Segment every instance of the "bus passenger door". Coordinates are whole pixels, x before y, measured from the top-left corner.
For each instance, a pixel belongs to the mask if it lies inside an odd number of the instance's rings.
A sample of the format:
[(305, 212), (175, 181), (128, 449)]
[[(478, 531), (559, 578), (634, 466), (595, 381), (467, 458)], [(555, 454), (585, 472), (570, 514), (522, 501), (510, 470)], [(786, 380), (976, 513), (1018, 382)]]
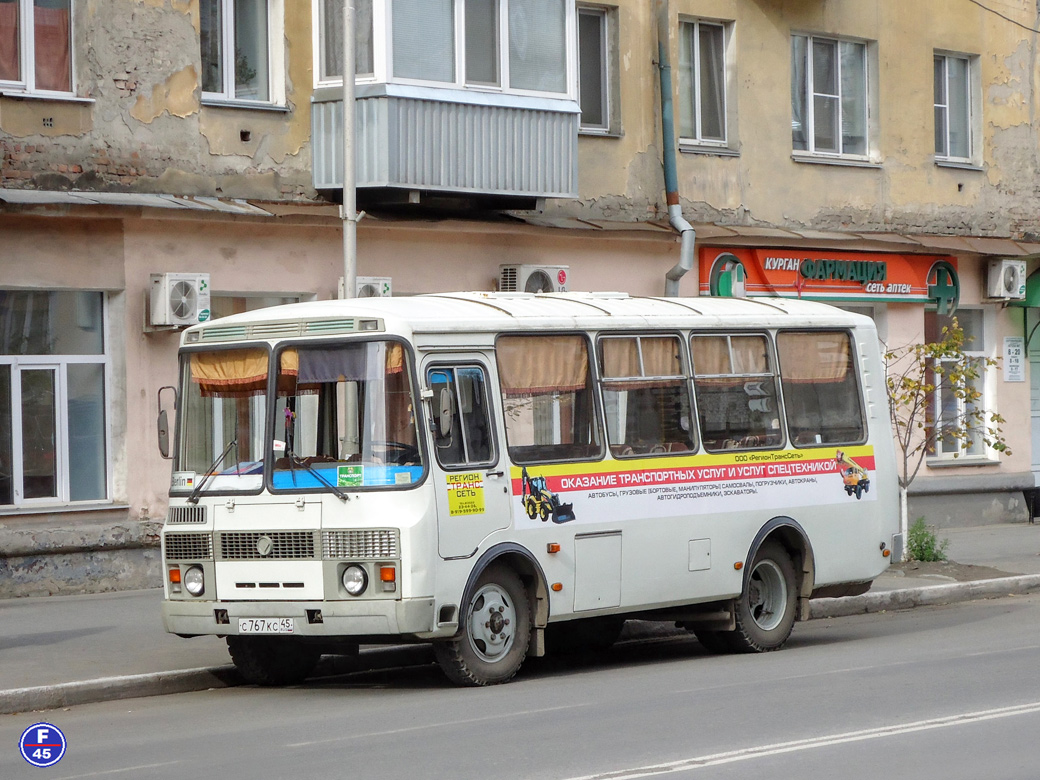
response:
[(425, 368), (426, 387), (432, 390), (432, 474), (437, 497), (438, 521), (438, 550), (442, 559), (463, 558), (473, 555), (481, 542), (491, 533), (508, 527), (511, 521), (510, 481), (499, 438), (501, 432), (493, 422), (494, 417), (489, 384), (492, 379), (487, 365), (478, 358), (447, 362), (428, 362)]

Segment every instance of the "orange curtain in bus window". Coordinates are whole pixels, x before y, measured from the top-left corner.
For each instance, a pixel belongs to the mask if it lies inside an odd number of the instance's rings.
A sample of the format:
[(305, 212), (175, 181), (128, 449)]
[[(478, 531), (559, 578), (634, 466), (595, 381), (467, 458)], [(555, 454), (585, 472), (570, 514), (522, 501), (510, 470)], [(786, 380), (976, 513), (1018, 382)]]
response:
[[(671, 337), (608, 338), (601, 340), (604, 380), (622, 389), (638, 389), (673, 385), (675, 380), (639, 380), (640, 377), (674, 377), (678, 380), (682, 375), (678, 339)], [(622, 387), (614, 380), (625, 380)], [(640, 350), (642, 355), (642, 365), (640, 366)]]
[(695, 374), (699, 381), (728, 384), (729, 380), (720, 378), (730, 376), (762, 375), (769, 373), (766, 340), (760, 336), (696, 336), (691, 341)]
[(206, 397), (238, 398), (263, 394), (267, 388), (267, 375), (268, 357), (266, 351), (250, 349), (192, 353), (190, 362), (192, 380), (199, 384), (201, 396)]
[(520, 396), (538, 395), (554, 392), (574, 392), (585, 388), (588, 371), (588, 357), (585, 339), (580, 336), (506, 336), (499, 338), (496, 346), (501, 384), (505, 395)]
[(70, 43), (70, 0), (35, 0), (34, 17), (35, 43), (35, 63), (36, 85), (37, 89), (65, 92), (71, 92)]
[(781, 333), (777, 340), (782, 379), (786, 382), (814, 384), (827, 383), (839, 383), (844, 380), (849, 366), (850, 345), (848, 335), (841, 332), (817, 332), (815, 333)]
[(20, 81), (19, 56), (19, 23), (18, 12), (19, 8), (17, 0), (0, 0), (0, 80)]

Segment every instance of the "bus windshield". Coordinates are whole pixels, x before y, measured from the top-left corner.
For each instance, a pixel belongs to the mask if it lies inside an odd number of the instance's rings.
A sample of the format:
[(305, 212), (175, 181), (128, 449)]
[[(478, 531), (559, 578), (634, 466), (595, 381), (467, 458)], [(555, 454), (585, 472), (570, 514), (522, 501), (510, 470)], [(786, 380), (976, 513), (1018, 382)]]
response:
[(262, 347), (189, 353), (182, 361), (180, 433), (174, 468), (173, 488), (186, 490), (193, 494), (206, 490), (259, 491), (263, 484), (264, 436), (267, 397), (269, 352)]
[(278, 369), (272, 431), (264, 437), (268, 414), (268, 377), (270, 354), (264, 347), (189, 353), (183, 363), (181, 429), (172, 487), (194, 494), (213, 491), (257, 492), (263, 488), (267, 453), (272, 452), (271, 485), (274, 490), (308, 490), (337, 492), (343, 488), (405, 486), (421, 481), (424, 465), (418, 442), (414, 396), (404, 350), (400, 342), (370, 341), (345, 344), (286, 347), (274, 355)]
[(403, 486), (419, 482), (424, 474), (415, 415), (416, 406), (404, 349), (401, 344), (384, 340), (330, 345), (299, 345), (279, 352), (278, 399), (275, 411), (273, 489), (284, 490)]

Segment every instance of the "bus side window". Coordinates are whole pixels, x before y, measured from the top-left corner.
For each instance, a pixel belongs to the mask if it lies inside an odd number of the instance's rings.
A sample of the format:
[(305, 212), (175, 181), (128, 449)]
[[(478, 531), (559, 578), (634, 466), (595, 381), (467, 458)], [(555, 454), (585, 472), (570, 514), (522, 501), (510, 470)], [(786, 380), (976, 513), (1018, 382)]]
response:
[(861, 395), (854, 364), (854, 355), (849, 334), (843, 331), (814, 331), (810, 332), (781, 332), (776, 339), (788, 430), (795, 446), (806, 446), (861, 443), (866, 435), (860, 399)]
[(705, 448), (710, 451), (775, 447), (782, 444), (783, 438), (781, 429), (775, 375), (772, 369), (767, 337), (755, 334), (694, 335), (691, 340), (699, 421)]
[(614, 457), (640, 456), (689, 452), (695, 448), (690, 425), (690, 404), (687, 375), (683, 370), (680, 339), (674, 336), (603, 336), (599, 342), (604, 402), (609, 446)]
[(434, 439), (436, 456), (441, 465), (447, 468), (468, 465), (491, 464), (495, 459), (485, 371), (479, 366), (458, 366), (454, 367), (437, 367), (428, 371), (428, 381), (435, 399), (440, 399), (445, 392), (450, 400), (450, 428), (441, 432), (438, 420), (434, 424)]
[(509, 453), (514, 463), (523, 464), (559, 461), (601, 459), (603, 450), (597, 415), (587, 338), (582, 334), (510, 334), (498, 337), (496, 348)]

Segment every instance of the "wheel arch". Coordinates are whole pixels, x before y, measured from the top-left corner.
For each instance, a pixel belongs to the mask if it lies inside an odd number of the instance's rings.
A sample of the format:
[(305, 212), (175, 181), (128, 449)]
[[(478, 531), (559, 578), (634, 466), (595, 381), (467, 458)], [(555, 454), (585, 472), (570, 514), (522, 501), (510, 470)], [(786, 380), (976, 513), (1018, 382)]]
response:
[(743, 570), (742, 590), (746, 589), (751, 572), (751, 565), (762, 544), (769, 540), (775, 540), (785, 548), (792, 558), (798, 578), (798, 596), (800, 604), (807, 608), (807, 602), (814, 588), (815, 576), (815, 561), (813, 549), (806, 532), (795, 519), (785, 516), (777, 516), (768, 521), (758, 532), (750, 546)]
[(506, 565), (516, 572), (525, 586), (530, 603), (533, 629), (542, 629), (547, 625), (549, 610), (548, 590), (544, 573), (539, 562), (529, 550), (521, 545), (509, 542), (495, 545), (484, 552), (478, 559), (471, 570), (460, 601), (460, 612), (464, 610), (475, 590), (478, 578), (489, 566), (500, 563)]

